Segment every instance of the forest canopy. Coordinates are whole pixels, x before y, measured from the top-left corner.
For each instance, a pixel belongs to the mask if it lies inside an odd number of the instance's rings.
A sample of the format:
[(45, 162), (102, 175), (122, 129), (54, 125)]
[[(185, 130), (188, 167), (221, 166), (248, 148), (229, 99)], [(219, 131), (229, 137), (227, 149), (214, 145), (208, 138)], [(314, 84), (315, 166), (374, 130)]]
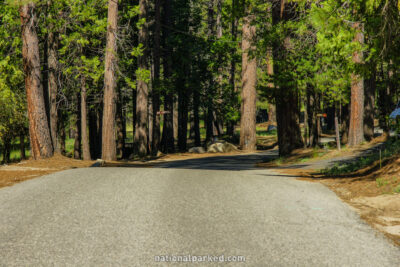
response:
[(389, 116), (399, 100), (399, 2), (395, 0), (322, 0), (318, 1), (298, 0), (210, 0), (123, 0), (0, 0), (0, 148), (3, 153), (3, 161), (9, 161), (13, 144), (29, 147), (33, 158), (44, 158), (59, 153), (86, 160), (100, 158), (111, 160), (121, 158), (155, 156), (159, 153), (185, 152), (191, 147), (205, 146), (220, 139), (236, 143), (242, 150), (257, 150), (257, 117), (264, 110), (263, 119), (276, 127), (280, 155), (288, 155), (296, 148), (318, 146), (321, 130), (321, 114), (328, 114), (327, 127), (335, 133), (338, 144), (354, 146), (373, 139), (375, 127), (380, 127), (387, 136), (392, 126)]

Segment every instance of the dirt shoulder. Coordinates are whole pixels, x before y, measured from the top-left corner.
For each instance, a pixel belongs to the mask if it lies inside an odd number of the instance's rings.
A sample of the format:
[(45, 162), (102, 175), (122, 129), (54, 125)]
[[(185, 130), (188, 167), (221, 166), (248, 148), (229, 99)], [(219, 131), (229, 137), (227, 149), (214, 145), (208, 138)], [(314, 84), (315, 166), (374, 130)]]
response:
[(20, 182), (31, 179), (48, 174), (68, 169), (89, 167), (93, 165), (95, 161), (87, 161), (77, 160), (62, 156), (63, 155), (55, 154), (52, 158), (40, 160), (25, 160), (15, 164), (5, 165), (0, 167), (0, 188), (13, 185)]

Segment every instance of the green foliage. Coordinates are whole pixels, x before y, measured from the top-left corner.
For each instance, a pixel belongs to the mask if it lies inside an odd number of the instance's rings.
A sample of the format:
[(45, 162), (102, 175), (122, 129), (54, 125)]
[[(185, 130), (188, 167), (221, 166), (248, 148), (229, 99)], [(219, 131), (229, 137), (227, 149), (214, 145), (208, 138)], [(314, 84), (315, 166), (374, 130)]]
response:
[(26, 106), (24, 90), (24, 76), (22, 68), (21, 39), (19, 32), (20, 26), (18, 18), (18, 8), (13, 5), (9, 6), (5, 5), (0, 5), (0, 12), (1, 16), (0, 21), (1, 25), (6, 25), (6, 27), (0, 26), (0, 105), (1, 109), (0, 116), (0, 139), (9, 141), (11, 139), (17, 134), (24, 131), (27, 127)]

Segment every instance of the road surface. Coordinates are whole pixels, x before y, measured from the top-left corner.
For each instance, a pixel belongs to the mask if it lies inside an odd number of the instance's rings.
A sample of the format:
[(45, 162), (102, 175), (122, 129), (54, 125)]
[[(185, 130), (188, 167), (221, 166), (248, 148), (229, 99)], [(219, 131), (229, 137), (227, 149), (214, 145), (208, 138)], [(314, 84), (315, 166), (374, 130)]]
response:
[[(400, 266), (400, 249), (361, 220), (357, 214), (337, 198), (335, 194), (320, 184), (306, 182), (268, 170), (254, 169), (254, 163), (272, 155), (267, 153), (244, 157), (240, 156), (183, 161), (165, 163), (154, 168), (92, 168), (67, 170), (0, 189), (0, 266), (165, 266), (173, 263), (158, 262), (154, 260), (173, 260), (173, 256), (183, 256), (174, 260), (190, 259), (203, 260), (229, 260), (240, 260), (245, 262), (230, 262), (231, 266)], [(179, 266), (192, 266), (195, 264), (186, 262)], [(205, 264), (222, 264), (214, 262), (201, 262)]]

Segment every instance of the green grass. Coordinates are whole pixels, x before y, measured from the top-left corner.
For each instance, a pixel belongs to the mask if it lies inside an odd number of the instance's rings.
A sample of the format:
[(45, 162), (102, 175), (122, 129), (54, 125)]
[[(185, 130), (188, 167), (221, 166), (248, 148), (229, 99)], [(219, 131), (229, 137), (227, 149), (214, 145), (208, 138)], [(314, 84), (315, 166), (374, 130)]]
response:
[(398, 185), (393, 189), (393, 193), (400, 193), (400, 184)]
[(390, 183), (382, 178), (377, 178), (376, 180), (376, 184), (378, 188), (384, 186), (388, 185)]
[[(12, 142), (11, 146), (10, 161), (13, 162), (18, 161), (21, 159), (21, 155), (19, 147), (20, 146), (20, 142), (19, 138)], [(30, 156), (30, 151), (27, 143), (26, 142), (25, 149), (25, 154), (27, 158)], [(3, 162), (3, 144), (0, 144), (1, 145), (0, 162)], [(27, 142), (27, 140), (24, 141)]]
[(275, 136), (277, 135), (277, 131), (275, 130), (268, 131), (264, 129), (262, 130), (257, 130), (256, 133), (257, 136)]

